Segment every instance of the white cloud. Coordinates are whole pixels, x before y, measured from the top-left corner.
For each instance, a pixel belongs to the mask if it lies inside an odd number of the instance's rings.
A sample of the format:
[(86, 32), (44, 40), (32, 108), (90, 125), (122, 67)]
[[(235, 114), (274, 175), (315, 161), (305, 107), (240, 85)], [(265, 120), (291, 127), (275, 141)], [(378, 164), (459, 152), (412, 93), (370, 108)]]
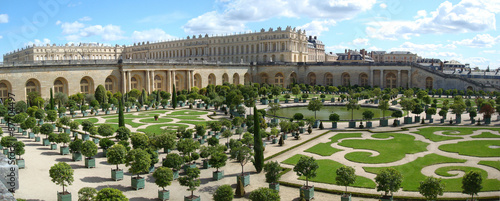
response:
[(379, 7), (383, 9), (387, 8), (387, 4), (383, 3), (382, 3), (378, 6), (381, 6)]
[(88, 16), (85, 16), (81, 18), (78, 20), (82, 22), (85, 21), (91, 21), (92, 19), (92, 18)]
[(422, 34), (459, 33), (484, 31), (489, 30), (496, 30), (496, 21), (495, 14), (500, 12), (500, 9), (491, 9), (500, 7), (500, 2), (493, 0), (463, 0), (454, 6), (451, 2), (446, 1), (440, 4), (436, 10), (429, 13), (421, 11), (418, 12), (416, 21), (387, 21), (369, 22), (366, 31), (369, 36), (374, 38), (394, 40), (401, 38), (409, 39), (412, 36), (418, 36)]
[[(70, 23), (66, 22), (62, 23), (62, 25), (59, 20), (59, 24), (61, 24), (61, 26), (61, 27), (63, 30), (62, 34), (74, 34), (78, 32), (83, 28), (86, 26), (84, 24), (77, 21)], [(56, 24), (58, 24), (57, 21)]]
[(44, 46), (51, 43), (50, 39), (45, 38), (41, 40), (37, 39), (33, 40), (35, 41), (30, 41), (24, 44), (24, 46), (30, 46), (35, 45), (40, 46)]
[(325, 52), (342, 53), (346, 50), (344, 49), (349, 49), (349, 47), (344, 45), (342, 43), (338, 45), (329, 46), (325, 46)]
[(319, 0), (300, 1), (288, 0), (226, 0), (222, 1), (218, 0), (216, 7), (221, 7), (223, 11), (210, 11), (188, 21), (183, 27), (185, 32), (189, 34), (194, 34), (207, 33), (211, 34), (216, 33), (241, 32), (246, 30), (245, 24), (249, 22), (257, 22), (266, 20), (277, 17), (288, 17), (299, 18), (305, 16), (313, 19), (309, 26), (318, 28), (312, 24), (325, 20), (336, 22), (354, 17), (359, 13), (372, 8), (377, 0), (368, 0), (364, 1), (354, 0), (329, 1)]
[(87, 25), (76, 21), (72, 23), (64, 22), (66, 23), (60, 23), (63, 30), (63, 35), (65, 35), (66, 40), (71, 41), (80, 41), (80, 39), (85, 37), (100, 36), (102, 40), (107, 41), (112, 41), (126, 38), (123, 35), (124, 33), (119, 26), (113, 25), (108, 25), (104, 26), (100, 25)]
[(8, 23), (9, 19), (8, 15), (6, 14), (0, 14), (0, 23)]
[(454, 43), (452, 44), (462, 45), (471, 47), (484, 48), (490, 48), (494, 45), (500, 42), (500, 36), (494, 37), (489, 34), (479, 34), (474, 37), (475, 38), (470, 39), (466, 39), (459, 41), (452, 42)]
[(2, 39), (4, 37), (0, 35), (0, 39)]
[(365, 46), (369, 45), (369, 39), (363, 38), (356, 38), (358, 39), (354, 39), (352, 42), (353, 45), (356, 46)]
[(63, 23), (59, 20), (57, 20), (55, 24), (58, 25), (62, 24)]
[(337, 23), (333, 20), (321, 20), (323, 21), (314, 20), (314, 21), (298, 27), (296, 28), (306, 30), (307, 34), (310, 35), (320, 36), (322, 32), (327, 31), (329, 31), (329, 26), (333, 26)]
[(138, 31), (134, 31), (132, 35), (132, 39), (134, 42), (151, 41), (161, 41), (165, 40), (174, 39), (175, 37), (166, 33), (163, 30), (159, 29), (150, 29), (152, 30)]
[(500, 54), (500, 51), (498, 50), (484, 50), (483, 53), (492, 54)]

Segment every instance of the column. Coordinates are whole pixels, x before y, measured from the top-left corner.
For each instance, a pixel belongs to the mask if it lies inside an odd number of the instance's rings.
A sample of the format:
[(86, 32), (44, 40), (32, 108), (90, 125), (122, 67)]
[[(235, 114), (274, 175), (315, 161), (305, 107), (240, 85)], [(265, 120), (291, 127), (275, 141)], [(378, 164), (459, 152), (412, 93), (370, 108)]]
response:
[(412, 86), (412, 76), (411, 69), (409, 69), (408, 72), (408, 88), (411, 88)]
[(145, 82), (146, 86), (146, 91), (149, 93), (151, 93), (151, 89), (150, 82), (151, 78), (150, 80), (150, 71), (148, 70), (146, 70), (146, 74), (145, 79), (146, 77), (146, 84)]
[(126, 71), (127, 75), (127, 83), (128, 81), (127, 86), (127, 92), (131, 90), (131, 78), (130, 71)]
[(172, 92), (171, 76), (171, 72), (172, 71), (168, 70), (166, 72), (166, 82), (167, 86), (166, 91), (170, 93)]
[(381, 89), (386, 87), (383, 86), (384, 81), (383, 83), (383, 71), (381, 68), (380, 73), (380, 86), (379, 86)]
[(151, 83), (150, 81), (151, 85), (151, 91), (155, 91), (156, 90), (155, 88), (156, 86), (155, 85), (154, 76), (155, 78), (154, 74), (154, 70), (153, 70), (149, 73), (151, 73)]
[(398, 70), (397, 79), (397, 87), (401, 87), (401, 70)]
[(191, 88), (194, 87), (194, 71), (192, 70), (190, 70), (190, 77), (191, 83), (190, 81), (191, 85)]
[(127, 84), (126, 79), (126, 75), (125, 71), (122, 71), (121, 75), (122, 83), (121, 90), (122, 88), (122, 94), (125, 94), (127, 91), (126, 82)]
[(186, 83), (188, 91), (191, 89), (191, 77), (189, 69), (186, 73), (187, 79), (186, 78), (187, 82), (188, 83)]
[[(171, 74), (172, 86), (172, 90), (173, 92), (173, 87), (176, 83), (176, 77), (175, 79), (176, 74), (175, 71), (171, 71), (172, 75)], [(176, 86), (177, 89), (179, 86)]]
[(374, 85), (374, 76), (373, 78), (374, 75), (373, 70), (370, 69), (370, 76), (369, 80), (370, 79), (371, 86), (373, 89)]

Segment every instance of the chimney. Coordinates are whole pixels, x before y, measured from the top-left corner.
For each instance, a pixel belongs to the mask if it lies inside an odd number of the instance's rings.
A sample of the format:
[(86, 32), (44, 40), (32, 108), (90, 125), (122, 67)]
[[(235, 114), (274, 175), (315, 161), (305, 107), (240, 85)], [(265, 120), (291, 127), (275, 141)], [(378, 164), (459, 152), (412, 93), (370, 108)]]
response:
[(314, 36), (315, 41), (317, 38), (317, 36)]
[(309, 40), (312, 40), (312, 36), (309, 36)]
[(347, 54), (347, 49), (345, 49), (345, 53)]
[(349, 51), (348, 53), (347, 60), (350, 60), (350, 56), (351, 52)]

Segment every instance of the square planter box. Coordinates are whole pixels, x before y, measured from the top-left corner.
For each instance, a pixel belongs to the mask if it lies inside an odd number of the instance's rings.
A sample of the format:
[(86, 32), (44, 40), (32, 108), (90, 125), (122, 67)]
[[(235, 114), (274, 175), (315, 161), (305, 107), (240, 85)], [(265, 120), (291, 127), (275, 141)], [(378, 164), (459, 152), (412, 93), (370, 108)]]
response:
[(95, 162), (95, 158), (85, 158), (85, 167), (88, 168), (94, 168), (96, 167)]
[(26, 136), (27, 135), (27, 131), (22, 131), (22, 136)]
[(40, 142), (41, 140), (41, 138), (37, 136), (36, 138), (35, 136), (35, 142)]
[(484, 118), (484, 124), (490, 124), (491, 122), (491, 118)]
[(393, 197), (391, 196), (384, 196), (379, 199), (382, 201), (393, 201)]
[(394, 123), (397, 125), (395, 126), (400, 126), (400, 120), (396, 119), (395, 118)]
[(58, 192), (57, 197), (57, 201), (70, 201), (72, 200), (71, 193), (63, 194)]
[(149, 168), (148, 173), (153, 173), (155, 169), (155, 168), (156, 167), (152, 166), (150, 167)]
[(475, 122), (475, 119), (471, 119), (471, 124), (475, 124), (476, 120)]
[(426, 120), (428, 120), (432, 118), (432, 115), (430, 114), (426, 114)]
[(275, 190), (279, 192), (279, 183), (269, 183), (269, 188)]
[(210, 165), (208, 160), (203, 160), (203, 168), (206, 169), (211, 168), (211, 165)]
[(345, 194), (341, 196), (341, 201), (351, 201), (351, 195), (349, 194), (350, 195)]
[(16, 160), (16, 164), (17, 164), (19, 169), (24, 169), (25, 167), (25, 160), (23, 159), (18, 159)]
[(303, 99), (302, 102), (305, 103), (306, 103), (307, 99)]
[(179, 171), (177, 170), (173, 170), (173, 179), (175, 180), (179, 178)]
[(184, 201), (200, 201), (200, 199), (201, 201), (200, 196), (198, 196), (194, 195), (193, 197), (189, 196), (185, 196), (184, 199)]
[(205, 142), (205, 140), (203, 139), (198, 139), (199, 142), (202, 146)]
[(213, 175), (213, 179), (217, 181), (223, 179), (224, 177), (224, 171), (220, 170), (221, 171), (216, 172), (218, 171), (214, 171), (212, 175)]
[(138, 178), (132, 177), (131, 182), (132, 187), (137, 190), (142, 189), (144, 189), (145, 185), (145, 179), (141, 177)]
[(349, 121), (348, 129), (349, 128), (355, 128), (356, 126), (356, 122), (354, 121)]
[(282, 134), (283, 138), (283, 140), (287, 140), (288, 136), (287, 134)]
[(35, 138), (35, 134), (33, 132), (29, 132), (28, 138), (30, 139), (34, 139)]
[(169, 190), (159, 190), (158, 193), (158, 198), (163, 201), (168, 200), (170, 196), (169, 197), (170, 193), (169, 195)]
[(337, 122), (332, 122), (332, 128), (337, 128)]
[(42, 143), (44, 147), (45, 146), (49, 146), (50, 145), (50, 141), (47, 139), (43, 139)]
[(289, 100), (287, 98), (285, 101), (285, 104), (288, 104), (289, 102)]
[(414, 119), (414, 123), (420, 123), (421, 119), (420, 120), (420, 116), (415, 116)]
[(62, 132), (63, 130), (63, 128), (59, 127), (58, 128), (58, 132)]
[(57, 144), (51, 144), (50, 146), (51, 148), (49, 149), (53, 150), (56, 150), (57, 148)]
[(279, 103), (279, 99), (274, 99), (274, 103)]
[(72, 160), (75, 161), (82, 161), (82, 154), (79, 152), (73, 152), (72, 155)]
[(299, 99), (295, 98), (294, 101), (294, 103), (299, 103)]
[(85, 141), (89, 140), (90, 139), (90, 135), (88, 134), (82, 134), (82, 140)]
[(305, 132), (305, 128), (301, 127), (299, 129), (299, 133), (302, 134)]
[(192, 164), (187, 165), (187, 164), (183, 166), (184, 171), (185, 171), (189, 168), (196, 168), (196, 164), (194, 163)]
[(78, 136), (78, 132), (74, 131), (73, 130), (73, 135), (72, 133), (73, 137), (74, 137)]
[(162, 152), (166, 153), (170, 153), (171, 150), (166, 148), (163, 148), (164, 151)]
[(70, 134), (71, 132), (72, 131), (68, 128), (65, 128), (64, 131), (65, 133)]
[(272, 144), (276, 144), (278, 141), (278, 139), (274, 138), (272, 140)]
[(99, 143), (99, 139), (98, 138), (94, 138), (93, 141), (97, 146)]
[(111, 171), (111, 175), (112, 179), (116, 181), (121, 180), (123, 180), (123, 170), (117, 169), (119, 170), (113, 169)]
[(331, 101), (332, 103), (335, 102), (335, 98), (331, 98)]
[(380, 118), (379, 123), (381, 127), (385, 127), (388, 126), (388, 120), (386, 119), (381, 119)]
[(250, 174), (246, 173), (243, 176), (240, 174), (237, 175), (237, 181), (241, 179), (242, 179), (243, 184), (244, 186), (248, 186), (250, 183)]
[(306, 200), (310, 200), (314, 198), (314, 186), (302, 186), (300, 189), (300, 194), (298, 195), (303, 195), (303, 198)]
[(372, 128), (372, 122), (366, 122), (366, 128)]
[(321, 121), (317, 120), (314, 122), (312, 127), (314, 128), (318, 128), (320, 123), (320, 122)]
[(60, 149), (60, 154), (63, 155), (67, 155), (71, 152), (69, 152), (69, 147), (67, 146), (61, 146)]
[(412, 118), (410, 117), (404, 117), (404, 124), (411, 124), (412, 122)]
[(444, 123), (444, 120), (446, 119), (440, 119), (440, 123)]
[(456, 124), (460, 124), (461, 123), (461, 119), (460, 115), (457, 115), (456, 118), (455, 122), (456, 120)]

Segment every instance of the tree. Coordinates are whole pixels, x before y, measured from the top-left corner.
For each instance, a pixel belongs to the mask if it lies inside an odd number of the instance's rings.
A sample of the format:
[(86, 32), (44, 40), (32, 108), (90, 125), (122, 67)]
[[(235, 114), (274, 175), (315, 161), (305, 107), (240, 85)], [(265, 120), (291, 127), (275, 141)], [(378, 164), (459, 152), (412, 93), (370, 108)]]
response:
[(372, 119), (374, 115), (374, 114), (371, 110), (367, 110), (362, 113), (364, 119), (368, 121)]
[(97, 146), (94, 142), (90, 141), (85, 141), (82, 146), (81, 153), (88, 158), (91, 158), (97, 154)]
[(97, 193), (97, 190), (95, 188), (89, 187), (82, 187), (78, 192), (78, 201), (91, 201), (95, 200), (95, 197)]
[(403, 110), (407, 111), (407, 116), (409, 116), (409, 111), (412, 110), (413, 110), (415, 103), (414, 101), (406, 98), (402, 100), (401, 99), (400, 104), (403, 109)]
[(175, 109), (177, 106), (177, 95), (176, 91), (175, 84), (173, 84), (172, 100), (172, 107), (175, 111)]
[(49, 174), (52, 179), (51, 181), (55, 183), (56, 185), (60, 185), (64, 188), (63, 189), (62, 193), (65, 194), (65, 187), (71, 185), (74, 180), (73, 175), (74, 171), (71, 167), (71, 166), (64, 162), (59, 162), (51, 167), (49, 171)]
[(462, 181), (462, 189), (463, 189), (462, 193), (467, 194), (472, 196), (472, 200), (474, 200), (474, 195), (478, 195), (477, 194), (482, 188), (482, 177), (480, 172), (476, 171), (469, 171), (463, 176)]
[(227, 185), (223, 185), (219, 186), (213, 195), (213, 197), (214, 201), (232, 201), (233, 199), (234, 194), (231, 186), (226, 184)]
[(264, 171), (266, 172), (265, 176), (266, 178), (266, 182), (271, 183), (277, 183), (279, 180), (281, 176), (280, 173), (282, 169), (277, 161), (273, 161), (266, 163), (264, 166)]
[(53, 108), (54, 110), (54, 105), (55, 107), (54, 103), (53, 92), (52, 88), (50, 88), (50, 100), (49, 98), (50, 102), (49, 103), (51, 111)]
[(254, 165), (256, 169), (256, 170), (259, 174), (262, 170), (264, 163), (264, 157), (263, 153), (264, 149), (260, 129), (260, 119), (258, 114), (257, 116), (257, 110), (255, 106), (254, 107), (254, 114), (255, 112), (254, 119)]
[(323, 106), (322, 102), (320, 100), (316, 99), (311, 101), (310, 101), (307, 106), (308, 110), (313, 111), (315, 114), (315, 120), (316, 118), (316, 112), (321, 110), (321, 109)]
[(211, 154), (209, 159), (209, 163), (212, 167), (216, 168), (216, 172), (219, 172), (219, 168), (224, 167), (226, 164), (227, 159), (227, 155), (221, 151), (216, 151)]
[(345, 194), (347, 194), (347, 186), (349, 186), (355, 183), (356, 177), (355, 173), (355, 169), (349, 166), (342, 166), (336, 170), (336, 173), (337, 175), (335, 179), (337, 184), (340, 185), (345, 186), (346, 190), (345, 189)]
[(156, 184), (164, 190), (162, 191), (165, 191), (165, 187), (171, 185), (171, 181), (173, 180), (173, 173), (171, 169), (166, 167), (159, 167), (158, 170), (157, 168), (153, 174), (154, 179), (155, 177), (155, 184)]
[(127, 151), (125, 147), (123, 145), (119, 144), (115, 144), (115, 145), (108, 149), (106, 154), (107, 160), (107, 162), (111, 164), (116, 165), (116, 169), (118, 172), (119, 168), (118, 165), (120, 164), (124, 164), (126, 161)]
[(13, 147), (17, 140), (18, 139), (12, 136), (6, 136), (1, 138), (0, 143), (3, 147)]
[(108, 98), (106, 94), (106, 90), (103, 85), (98, 85), (94, 94), (95, 98), (99, 103), (101, 106), (103, 103), (107, 103), (107, 98)]
[(377, 184), (377, 191), (383, 191), (385, 192), (385, 196), (388, 196), (389, 191), (390, 192), (392, 197), (394, 191), (395, 192), (398, 191), (400, 188), (402, 181), (403, 177), (400, 172), (393, 168), (386, 168), (388, 169), (384, 169), (378, 173), (375, 179), (375, 180)]
[(259, 188), (251, 192), (249, 196), (250, 200), (255, 201), (280, 201), (280, 197), (279, 192), (273, 189), (266, 188), (262, 187)]
[(55, 110), (48, 110), (47, 112), (46, 119), (51, 122), (55, 122), (57, 118), (57, 111)]
[[(191, 156), (192, 151), (193, 152), (200, 147), (200, 145), (198, 141), (194, 141), (194, 140), (190, 138), (188, 139), (182, 139), (178, 141), (177, 146), (177, 150), (183, 154), (185, 156)], [(185, 162), (189, 162), (191, 161), (187, 161)]]
[(381, 109), (383, 114), (382, 119), (385, 119), (385, 111), (389, 109), (390, 105), (389, 107), (389, 104), (387, 100), (381, 100), (379, 103), (378, 108)]
[(128, 140), (130, 136), (131, 131), (129, 131), (131, 130), (125, 127), (126, 126), (122, 126), (120, 127), (116, 130), (116, 134), (115, 138), (119, 140)]
[(163, 161), (162, 164), (165, 167), (171, 168), (175, 171), (181, 170), (180, 169), (182, 165), (183, 165), (184, 161), (183, 157), (182, 157), (176, 153), (169, 153)]
[(137, 174), (137, 178), (141, 178), (139, 176), (139, 174), (143, 172), (148, 172), (151, 162), (151, 158), (147, 151), (140, 149), (134, 149), (130, 151), (129, 151), (126, 158), (126, 167), (130, 166), (129, 171), (129, 172), (133, 174)]
[(117, 125), (120, 127), (125, 127), (124, 113), (123, 109), (124, 111), (123, 104), (123, 98), (119, 98), (119, 105), (118, 110), (119, 114), (118, 119), (119, 124)]
[(308, 187), (308, 179), (316, 177), (316, 171), (319, 167), (317, 163), (313, 157), (310, 157), (302, 156), (297, 163), (293, 169), (297, 174), (299, 176), (305, 176), (306, 178), (306, 183), (305, 187)]
[(418, 188), (420, 194), (424, 196), (427, 200), (436, 200), (438, 195), (443, 195), (443, 192), (445, 187), (444, 183), (441, 183), (441, 179), (436, 178), (432, 177), (426, 177), (425, 180), (420, 182), (420, 186)]
[(81, 139), (76, 139), (69, 144), (69, 149), (70, 147), (71, 152), (76, 153), (82, 152), (81, 151), (83, 144), (83, 140)]
[(186, 176), (180, 177), (179, 179), (179, 183), (183, 186), (189, 187), (188, 188), (188, 190), (191, 191), (191, 198), (194, 198), (194, 190), (196, 190), (196, 187), (200, 186), (200, 180), (198, 179), (200, 172), (201, 171), (197, 168), (188, 168), (186, 171)]
[(67, 142), (68, 144), (71, 140), (70, 136), (68, 135), (70, 134), (65, 133), (61, 133), (57, 135), (56, 143), (62, 143), (63, 145), (64, 148)]
[[(273, 103), (269, 103), (268, 108), (269, 108), (268, 110), (274, 115), (272, 116), (276, 116), (276, 112), (280, 110), (281, 108), (281, 107), (280, 103), (276, 103), (272, 102)], [(255, 110), (254, 111), (255, 113)]]
[(356, 99), (352, 99), (348, 101), (350, 102), (346, 104), (346, 108), (349, 110), (351, 110), (351, 121), (355, 120), (353, 119), (354, 109), (359, 110), (360, 106), (357, 101)]
[(491, 118), (491, 116), (494, 112), (495, 114), (495, 109), (488, 103), (486, 103), (482, 105), (480, 109), (479, 113), (483, 114), (483, 117), (486, 118)]
[(22, 160), (21, 156), (25, 154), (25, 144), (21, 141), (17, 141), (13, 143), (14, 150), (15, 154), (19, 156), (19, 160)]
[(86, 132), (90, 132), (89, 131), (93, 126), (94, 128), (94, 124), (90, 121), (88, 120), (84, 120), (84, 122), (83, 120), (81, 124), (82, 126), (82, 130)]
[(239, 146), (231, 149), (230, 154), (230, 158), (239, 162), (242, 168), (242, 173), (240, 174), (244, 175), (244, 165), (249, 162), (252, 158), (253, 154), (250, 148), (246, 146)]
[(144, 149), (148, 148), (149, 144), (149, 139), (147, 135), (143, 133), (134, 133), (131, 135), (131, 139), (132, 147), (135, 149)]
[(99, 135), (106, 137), (112, 136), (115, 131), (111, 126), (110, 124), (101, 124), (100, 126), (99, 124), (98, 131)]
[(123, 196), (123, 192), (117, 189), (111, 188), (102, 188), (97, 194), (95, 200), (104, 201), (128, 201), (128, 200), (124, 194)]

